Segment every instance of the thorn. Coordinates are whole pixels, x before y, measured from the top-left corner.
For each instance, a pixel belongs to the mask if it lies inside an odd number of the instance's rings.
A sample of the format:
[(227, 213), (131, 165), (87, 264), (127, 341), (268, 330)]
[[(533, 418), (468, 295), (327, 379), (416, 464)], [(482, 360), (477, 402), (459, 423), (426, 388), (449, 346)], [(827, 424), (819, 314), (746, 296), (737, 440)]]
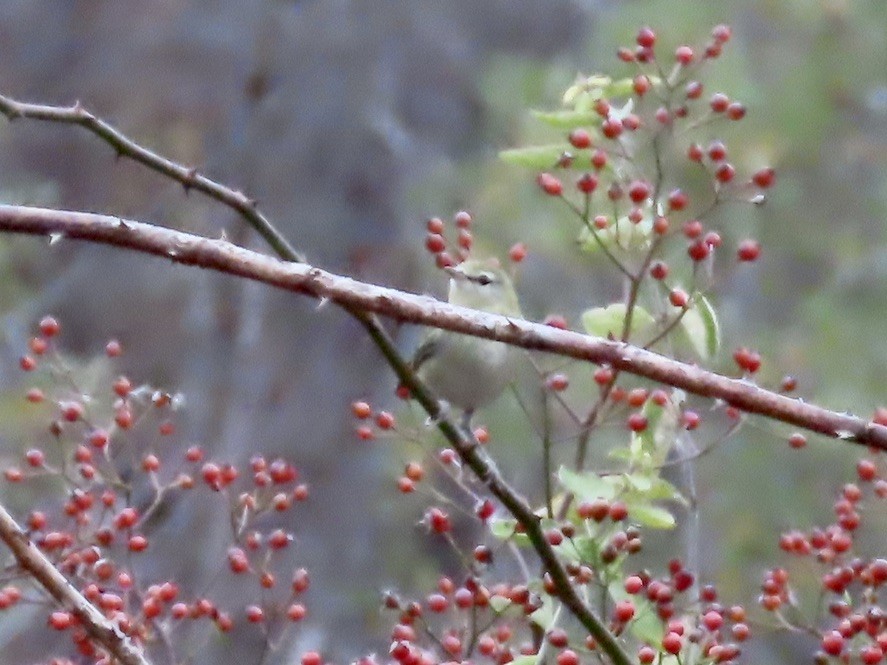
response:
[(191, 167), (186, 170), (186, 173), (182, 183), (183, 188), (186, 195), (188, 194), (191, 187), (193, 187), (198, 171), (195, 167)]
[(118, 217), (118, 228), (119, 228), (126, 230), (128, 230), (132, 228), (127, 224), (123, 218)]
[(222, 229), (219, 239), (222, 242), (229, 242), (227, 237), (226, 230)]

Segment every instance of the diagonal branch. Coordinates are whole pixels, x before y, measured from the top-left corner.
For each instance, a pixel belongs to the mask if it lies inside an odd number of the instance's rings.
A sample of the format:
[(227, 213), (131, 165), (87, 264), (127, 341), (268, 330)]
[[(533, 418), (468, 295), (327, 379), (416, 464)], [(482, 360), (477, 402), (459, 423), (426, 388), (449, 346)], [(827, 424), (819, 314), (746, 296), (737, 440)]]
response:
[(255, 200), (251, 199), (241, 192), (222, 185), (199, 173), (196, 168), (190, 168), (166, 158), (140, 145), (103, 120), (93, 115), (76, 102), (71, 108), (19, 102), (0, 94), (0, 112), (12, 121), (18, 118), (27, 118), (65, 124), (79, 125), (96, 135), (110, 145), (121, 156), (127, 157), (180, 183), (186, 191), (194, 189), (238, 212), (250, 225), (254, 227), (278, 254), (294, 261), (304, 260), (272, 223), (259, 211)]
[(0, 505), (0, 539), (9, 547), (18, 563), (26, 571), (67, 610), (76, 616), (90, 637), (103, 646), (123, 665), (151, 665), (143, 654), (117, 626), (107, 619), (75, 588), (67, 580), (32, 542), (6, 510)]
[(376, 314), (410, 323), (425, 325), (600, 364), (712, 399), (719, 399), (747, 413), (756, 414), (845, 441), (887, 450), (887, 428), (850, 414), (839, 413), (758, 387), (747, 380), (728, 377), (627, 344), (456, 306), (430, 298), (343, 277), (303, 263), (285, 262), (235, 246), (225, 240), (214, 240), (143, 223), (103, 215), (27, 207), (0, 205), (0, 231), (86, 240), (126, 248), (163, 257), (184, 265), (194, 265), (266, 283), (275, 287), (335, 302), (363, 321), (367, 314)]

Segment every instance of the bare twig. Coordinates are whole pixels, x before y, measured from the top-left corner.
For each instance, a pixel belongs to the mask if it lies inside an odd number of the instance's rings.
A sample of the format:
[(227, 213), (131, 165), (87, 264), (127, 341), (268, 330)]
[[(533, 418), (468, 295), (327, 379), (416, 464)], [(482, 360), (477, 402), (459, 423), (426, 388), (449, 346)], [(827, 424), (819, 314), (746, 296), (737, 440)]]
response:
[(70, 107), (61, 107), (20, 102), (0, 95), (0, 112), (12, 121), (18, 118), (27, 118), (65, 124), (79, 125), (96, 135), (111, 146), (121, 156), (127, 157), (181, 184), (185, 190), (194, 189), (238, 212), (249, 224), (255, 228), (276, 252), (289, 260), (302, 261), (302, 257), (285, 238), (258, 209), (256, 202), (240, 192), (222, 185), (199, 173), (196, 168), (190, 168), (161, 156), (137, 143), (106, 122), (98, 118), (77, 103)]
[(26, 571), (67, 610), (76, 616), (89, 635), (106, 649), (123, 665), (151, 665), (145, 656), (118, 627), (111, 622), (74, 587), (68, 581), (31, 541), (8, 512), (0, 505), (0, 539), (9, 547), (20, 567)]

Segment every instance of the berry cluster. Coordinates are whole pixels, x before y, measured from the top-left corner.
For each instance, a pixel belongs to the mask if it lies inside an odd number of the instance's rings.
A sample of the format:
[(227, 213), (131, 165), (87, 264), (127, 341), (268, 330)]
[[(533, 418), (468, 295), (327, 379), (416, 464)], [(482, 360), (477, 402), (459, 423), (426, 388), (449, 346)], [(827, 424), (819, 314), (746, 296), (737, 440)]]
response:
[[(426, 234), (424, 244), (426, 251), (434, 257), (436, 266), (441, 269), (455, 265), (469, 258), (474, 242), (472, 228), (474, 221), (472, 215), (466, 211), (458, 211), (453, 218), (456, 233), (455, 244), (447, 239), (446, 223), (439, 217), (432, 217), (426, 221)], [(519, 263), (524, 260), (527, 254), (527, 246), (522, 242), (517, 242), (509, 249), (509, 258), (514, 263)]]
[[(806, 532), (798, 530), (789, 531), (779, 536), (780, 549), (799, 558), (811, 558), (820, 571), (821, 589), (826, 616), (813, 618), (810, 625), (803, 623), (802, 612), (795, 605), (798, 594), (793, 591), (789, 572), (784, 568), (776, 568), (767, 572), (761, 587), (760, 606), (778, 617), (779, 623), (820, 635), (820, 649), (815, 662), (827, 663), (832, 657), (846, 663), (853, 658), (867, 665), (882, 663), (887, 652), (887, 617), (883, 605), (883, 596), (887, 587), (887, 560), (882, 556), (866, 557), (858, 549), (856, 536), (860, 533), (867, 506), (870, 511), (887, 500), (887, 474), (875, 458), (865, 457), (857, 463), (857, 473), (860, 484), (852, 483), (845, 484), (834, 504), (835, 521), (824, 528), (814, 528)], [(877, 416), (885, 416), (882, 409)]]
[[(26, 390), (25, 399), (49, 418), (48, 442), (35, 444), (24, 453), (23, 465), (6, 466), (2, 475), (14, 485), (40, 484), (41, 508), (32, 510), (25, 520), (27, 536), (90, 602), (138, 644), (149, 650), (155, 645), (190, 649), (195, 634), (176, 627), (181, 621), (205, 621), (220, 631), (231, 631), (241, 614), (248, 623), (260, 623), (266, 631), (274, 624), (278, 633), (307, 615), (299, 596), (308, 589), (308, 573), (296, 568), (291, 586), (278, 583), (280, 572), (290, 567), (292, 534), (284, 525), (283, 517), (310, 495), (308, 485), (299, 482), (299, 471), (288, 461), (255, 456), (245, 467), (209, 459), (201, 446), (185, 447), (176, 435), (175, 415), (182, 398), (146, 385), (136, 385), (126, 375), (110, 376), (92, 391), (80, 386), (80, 372), (57, 346), (61, 327), (55, 318), (45, 317), (19, 364), (37, 384)], [(156, 571), (158, 563), (149, 559), (152, 541), (162, 537), (163, 516), (176, 494), (200, 501), (222, 497), (232, 530), (232, 543), (227, 555), (227, 567), (237, 578), (248, 578), (239, 610), (224, 610), (202, 590), (191, 588), (171, 570), (166, 578), (149, 584), (141, 569)], [(99, 661), (107, 656), (72, 611), (55, 607), (39, 596), (30, 597), (18, 584), (9, 583), (0, 590), (0, 611), (22, 605), (23, 600), (46, 610), (49, 627), (67, 633), (78, 654)], [(111, 340), (104, 351), (112, 364), (123, 352), (119, 342)], [(9, 564), (4, 575), (9, 582), (24, 576), (17, 564)], [(46, 489), (45, 478), (57, 481), (50, 487), (65, 488), (59, 496)]]

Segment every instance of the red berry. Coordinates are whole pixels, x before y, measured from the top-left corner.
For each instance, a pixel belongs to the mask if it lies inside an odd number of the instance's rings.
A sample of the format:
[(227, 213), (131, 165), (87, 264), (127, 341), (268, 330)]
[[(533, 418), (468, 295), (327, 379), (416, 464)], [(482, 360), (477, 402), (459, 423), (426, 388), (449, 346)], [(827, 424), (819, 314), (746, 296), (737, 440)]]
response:
[(557, 373), (550, 376), (546, 381), (546, 387), (550, 390), (557, 392), (565, 390), (569, 385), (569, 379), (565, 374)]
[(861, 662), (865, 665), (876, 665), (882, 661), (884, 654), (883, 648), (876, 644), (870, 644), (860, 649), (859, 653)]
[(639, 649), (637, 654), (638, 660), (642, 665), (646, 665), (650, 664), (654, 662), (657, 656), (657, 652), (652, 647), (645, 645)]
[(727, 155), (726, 147), (721, 141), (713, 141), (709, 146), (707, 150), (709, 158), (713, 161), (721, 161), (725, 159)]
[(608, 514), (611, 520), (615, 522), (618, 522), (626, 519), (628, 515), (627, 505), (621, 501), (614, 501), (609, 506)]
[(429, 234), (440, 234), (442, 235), (445, 228), (445, 225), (442, 219), (438, 217), (434, 217), (428, 219), (426, 223), (426, 228)]
[(629, 184), (628, 191), (629, 196), (634, 203), (639, 204), (646, 200), (650, 194), (650, 185), (643, 181), (637, 180), (639, 181), (634, 181)]
[(692, 161), (697, 162), (701, 162), (703, 155), (703, 150), (698, 144), (694, 143), (689, 146), (687, 154), (688, 158)]
[(640, 74), (635, 77), (633, 81), (633, 88), (635, 92), (638, 96), (642, 96), (648, 92), (651, 86), (650, 79), (646, 75)]
[(394, 428), (396, 424), (394, 416), (390, 412), (382, 411), (376, 417), (376, 423), (379, 428), (383, 430), (388, 430)]
[(857, 464), (857, 473), (859, 478), (863, 481), (869, 482), (874, 480), (878, 476), (876, 464), (872, 459), (861, 459)]
[(28, 390), (26, 394), (26, 400), (31, 403), (41, 403), (44, 399), (44, 394), (40, 389), (35, 387)]
[(737, 256), (739, 261), (749, 262), (753, 262), (759, 257), (761, 250), (760, 244), (756, 241), (751, 239), (740, 241), (737, 251)]
[(674, 210), (679, 211), (685, 209), (689, 202), (689, 198), (681, 189), (675, 189), (668, 195), (668, 203), (670, 210)]
[(32, 449), (27, 452), (25, 456), (28, 463), (31, 467), (40, 468), (45, 462), (45, 457), (43, 452), (38, 449)]
[(652, 48), (656, 41), (656, 34), (650, 27), (643, 27), (637, 32), (636, 41), (639, 46), (646, 48)]
[(626, 623), (634, 617), (635, 613), (635, 607), (633, 602), (629, 600), (623, 600), (616, 603), (614, 611), (614, 615), (617, 621), (622, 623)]
[(430, 233), (426, 235), (425, 244), (426, 249), (431, 253), (436, 254), (444, 251), (446, 247), (446, 242), (442, 235), (434, 233)]
[(697, 241), (688, 246), (688, 254), (693, 261), (701, 261), (707, 258), (710, 253), (710, 248), (708, 244), (703, 241)]
[(427, 514), (428, 523), (432, 530), (437, 533), (445, 533), (451, 530), (451, 523), (447, 514), (447, 513), (438, 508), (431, 508)]
[(821, 647), (826, 654), (833, 656), (837, 656), (841, 654), (844, 646), (844, 638), (838, 631), (832, 630), (824, 635), (821, 642)]
[(49, 338), (58, 335), (60, 331), (60, 325), (54, 317), (50, 316), (46, 316), (40, 321), (39, 325), (40, 333), (45, 337)]
[(570, 649), (565, 649), (560, 652), (556, 658), (556, 665), (579, 665), (580, 660), (578, 654), (574, 651)]
[(669, 294), (669, 300), (673, 306), (682, 308), (686, 307), (689, 301), (689, 297), (687, 293), (680, 289), (673, 289)]
[(577, 512), (580, 518), (585, 519), (591, 519), (597, 522), (601, 522), (606, 518), (610, 510), (610, 504), (606, 499), (598, 498), (592, 501), (583, 501), (577, 507)]
[(721, 113), (727, 110), (730, 102), (728, 97), (722, 93), (715, 93), (711, 98), (709, 102), (711, 109), (716, 113)]
[(83, 405), (78, 402), (64, 402), (60, 404), (61, 412), (63, 419), (69, 422), (76, 422), (82, 418), (84, 413)]
[(729, 25), (723, 24), (718, 24), (712, 31), (712, 38), (719, 44), (727, 43), (733, 33)]
[(471, 214), (467, 211), (458, 211), (454, 216), (454, 222), (457, 228), (464, 229), (468, 229), (472, 225), (473, 221)]
[(74, 616), (68, 612), (62, 611), (56, 611), (51, 613), (48, 619), (49, 625), (56, 630), (60, 631), (65, 630), (74, 624)]
[(803, 434), (796, 432), (791, 435), (788, 440), (790, 447), (797, 449), (802, 448), (806, 446), (807, 440)]
[(588, 194), (592, 193), (597, 187), (598, 183), (598, 179), (594, 174), (586, 173), (581, 176), (577, 182), (577, 189), (582, 192)]
[(648, 423), (647, 418), (641, 413), (635, 413), (631, 414), (628, 418), (627, 423), (629, 429), (634, 432), (641, 432), (647, 429)]
[(682, 646), (682, 638), (677, 632), (668, 632), (663, 639), (662, 644), (663, 650), (670, 654), (675, 655), (680, 653)]
[(614, 139), (621, 135), (623, 129), (623, 125), (621, 120), (615, 117), (609, 117), (601, 124), (601, 131), (606, 138)]
[(703, 91), (703, 87), (700, 81), (691, 81), (686, 84), (685, 90), (685, 94), (688, 99), (697, 99), (701, 97)]
[(32, 356), (26, 355), (20, 358), (19, 362), (20, 368), (24, 371), (33, 371), (37, 366), (37, 362)]
[(593, 167), (598, 170), (602, 169), (607, 164), (608, 158), (607, 152), (602, 149), (597, 149), (592, 153), (591, 162)]
[(702, 235), (704, 228), (700, 220), (689, 220), (683, 224), (682, 231), (685, 236), (690, 239), (697, 239)]
[(553, 196), (561, 196), (563, 188), (560, 180), (551, 174), (542, 172), (537, 177), (537, 182), (546, 194)]
[(752, 177), (752, 180), (755, 185), (763, 189), (771, 187), (775, 181), (775, 170), (771, 167), (765, 167), (755, 172)]
[(650, 276), (657, 280), (663, 280), (668, 276), (669, 272), (668, 266), (665, 262), (657, 260), (651, 263), (650, 268)]
[(708, 611), (702, 618), (702, 623), (706, 628), (708, 630), (712, 632), (717, 631), (723, 624), (723, 616), (719, 613), (715, 611)]
[(108, 341), (105, 348), (105, 352), (107, 356), (111, 358), (118, 357), (122, 354), (122, 344), (117, 340), (113, 339)]
[(746, 107), (742, 103), (736, 102), (731, 102), (726, 110), (727, 117), (731, 120), (737, 121), (742, 119), (746, 114)]
[(690, 46), (682, 45), (675, 50), (675, 57), (676, 61), (685, 66), (691, 63), (694, 57), (694, 51)]
[(367, 402), (361, 401), (357, 401), (352, 403), (351, 408), (354, 416), (359, 419), (366, 419), (371, 415), (372, 411), (370, 406)]
[(515, 263), (520, 263), (527, 257), (527, 248), (524, 242), (517, 242), (509, 250), (509, 259)]
[(621, 61), (626, 62), (634, 62), (635, 58), (634, 52), (630, 49), (624, 47), (620, 47), (617, 51), (617, 56)]
[(735, 173), (735, 168), (729, 163), (724, 162), (718, 166), (715, 171), (715, 176), (718, 181), (722, 183), (727, 183), (733, 180)]
[(306, 616), (307, 612), (305, 606), (301, 604), (297, 603), (293, 603), (288, 607), (287, 612), (287, 618), (291, 621), (295, 622), (300, 621)]
[(568, 139), (573, 146), (578, 149), (582, 149), (590, 147), (592, 143), (591, 137), (588, 131), (576, 128), (570, 133)]
[(636, 594), (643, 589), (644, 583), (641, 577), (634, 575), (626, 578), (624, 584), (625, 591), (630, 594)]

